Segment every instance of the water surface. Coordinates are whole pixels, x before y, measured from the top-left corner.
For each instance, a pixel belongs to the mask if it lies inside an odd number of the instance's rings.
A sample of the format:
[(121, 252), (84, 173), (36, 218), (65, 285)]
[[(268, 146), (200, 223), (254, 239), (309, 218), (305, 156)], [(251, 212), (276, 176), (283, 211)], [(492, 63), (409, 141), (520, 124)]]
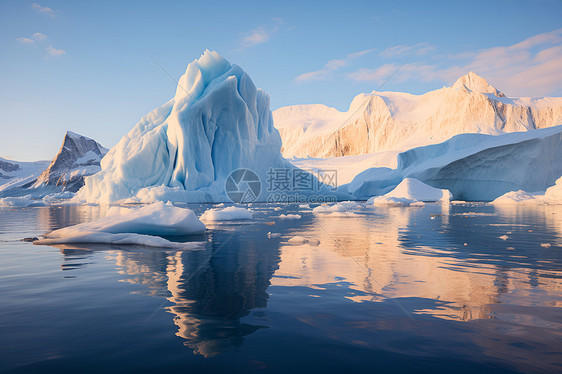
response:
[[(204, 238), (206, 245), (196, 252), (125, 246), (93, 245), (35, 246), (19, 239), (103, 216), (106, 208), (91, 206), (58, 206), (28, 209), (0, 209), (0, 371), (11, 372), (275, 372), (439, 372), (561, 372), (562, 364), (562, 207), (496, 207), (475, 203), (402, 208), (364, 208), (351, 217), (319, 216), (297, 206), (252, 205), (254, 220), (210, 225)], [(296, 235), (320, 241), (319, 245), (290, 245), (287, 240)], [(281, 220), (279, 214), (301, 214), (301, 219)], [(198, 215), (209, 206), (192, 205)]]

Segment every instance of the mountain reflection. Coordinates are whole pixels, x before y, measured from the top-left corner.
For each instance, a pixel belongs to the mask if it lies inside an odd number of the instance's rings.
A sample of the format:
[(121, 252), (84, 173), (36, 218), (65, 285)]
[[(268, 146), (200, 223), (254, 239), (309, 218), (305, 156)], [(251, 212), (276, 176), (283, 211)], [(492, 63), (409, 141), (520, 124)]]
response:
[[(396, 298), (423, 298), (437, 301), (433, 308), (413, 310), (409, 312), (447, 319), (463, 320), (498, 318), (493, 306), (499, 303), (509, 303), (532, 306), (562, 307), (562, 301), (559, 297), (560, 271), (553, 271), (553, 264), (559, 264), (560, 256), (553, 251), (540, 246), (541, 240), (555, 239), (561, 237), (555, 228), (562, 228), (559, 221), (560, 208), (550, 208), (549, 213), (525, 210), (527, 223), (537, 218), (546, 230), (533, 236), (527, 226), (514, 224), (521, 221), (513, 217), (514, 213), (483, 204), (472, 207), (450, 205), (431, 204), (421, 208), (374, 208), (366, 214), (353, 218), (318, 215), (308, 224), (293, 233), (321, 241), (318, 247), (308, 245), (296, 246), (286, 245), (281, 248), (281, 264), (272, 285), (288, 287), (293, 286), (320, 287), (327, 284), (346, 281), (357, 293), (346, 298), (358, 302)], [(558, 215), (550, 214), (552, 209), (558, 209)], [(509, 238), (501, 239), (502, 234)]]

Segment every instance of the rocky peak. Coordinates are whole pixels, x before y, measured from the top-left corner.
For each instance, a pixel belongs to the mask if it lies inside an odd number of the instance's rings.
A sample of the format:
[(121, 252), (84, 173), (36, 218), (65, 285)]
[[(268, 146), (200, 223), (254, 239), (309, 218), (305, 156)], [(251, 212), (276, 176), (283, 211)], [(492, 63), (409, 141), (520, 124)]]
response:
[(482, 77), (472, 71), (469, 72), (469, 73), (458, 78), (452, 87), (456, 89), (460, 89), (465, 88), (471, 91), (474, 91), (482, 93), (489, 93), (493, 94), (498, 97), (506, 97), (503, 93), (491, 85)]

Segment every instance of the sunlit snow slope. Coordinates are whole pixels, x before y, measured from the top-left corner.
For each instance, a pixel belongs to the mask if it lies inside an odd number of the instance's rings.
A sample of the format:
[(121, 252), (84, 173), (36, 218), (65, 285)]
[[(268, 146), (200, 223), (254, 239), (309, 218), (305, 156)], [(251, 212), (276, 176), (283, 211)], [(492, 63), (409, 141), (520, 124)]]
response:
[(493, 135), (549, 127), (562, 124), (562, 98), (509, 98), (492, 86), (483, 78), (471, 72), (459, 78), (452, 87), (446, 87), (420, 95), (396, 92), (383, 92), (357, 95), (353, 100), (348, 111), (344, 112), (319, 104), (283, 107), (273, 112), (274, 125), (279, 129), (283, 144), (283, 156), (288, 157), (328, 157), (365, 154), (386, 151), (402, 151), (415, 147), (438, 143), (462, 133), (479, 133)]

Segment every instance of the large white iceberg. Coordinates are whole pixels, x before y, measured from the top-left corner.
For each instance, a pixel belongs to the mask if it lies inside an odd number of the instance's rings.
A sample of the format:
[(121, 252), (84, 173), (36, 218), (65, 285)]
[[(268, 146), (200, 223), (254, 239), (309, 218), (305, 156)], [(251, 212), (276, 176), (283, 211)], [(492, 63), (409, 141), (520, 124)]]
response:
[(179, 243), (170, 241), (160, 236), (185, 236), (205, 233), (206, 227), (196, 216), (192, 210), (177, 207), (159, 202), (140, 208), (111, 207), (105, 216), (93, 221), (63, 228), (45, 234), (33, 244), (44, 245), (75, 243), (99, 243), (122, 244), (133, 244), (149, 246), (177, 248), (192, 248), (194, 243)]
[(542, 191), (553, 184), (562, 172), (562, 125), (549, 128), (495, 136), (479, 134), (461, 134), (439, 144), (411, 149), (398, 155), (398, 165), (397, 169), (383, 168), (375, 168), (369, 169), (358, 175), (354, 179), (347, 187), (348, 191), (360, 199), (383, 195), (395, 188), (405, 178), (415, 178), (435, 188), (448, 189), (453, 195), (454, 199), (461, 200), (491, 201), (509, 191), (522, 190), (531, 192)]
[(238, 66), (231, 64), (217, 53), (206, 51), (199, 59), (189, 64), (185, 73), (179, 80), (175, 95), (171, 100), (142, 118), (136, 125), (101, 161), (102, 171), (96, 175), (86, 178), (84, 187), (79, 191), (78, 198), (90, 202), (108, 203), (135, 197), (140, 201), (168, 200), (211, 202), (228, 201), (225, 191), (225, 183), (229, 175), (237, 169), (250, 169), (261, 178), (262, 188), (257, 200), (265, 201), (267, 197), (265, 185), (270, 169), (295, 169), (292, 165), (281, 156), (281, 137), (273, 125), (269, 96), (262, 89), (257, 89), (247, 73)]

